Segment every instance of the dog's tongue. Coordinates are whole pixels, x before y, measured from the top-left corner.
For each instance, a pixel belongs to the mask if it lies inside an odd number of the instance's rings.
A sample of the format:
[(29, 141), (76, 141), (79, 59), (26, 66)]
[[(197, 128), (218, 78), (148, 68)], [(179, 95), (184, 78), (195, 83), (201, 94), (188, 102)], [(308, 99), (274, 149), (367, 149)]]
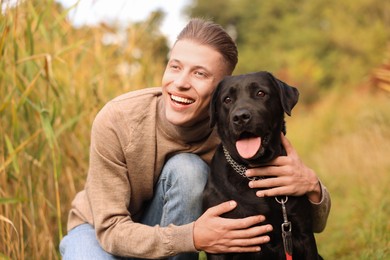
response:
[(239, 154), (242, 158), (248, 159), (253, 157), (257, 152), (260, 148), (261, 144), (261, 138), (259, 137), (255, 137), (251, 138), (247, 138), (239, 140), (236, 143), (236, 148)]

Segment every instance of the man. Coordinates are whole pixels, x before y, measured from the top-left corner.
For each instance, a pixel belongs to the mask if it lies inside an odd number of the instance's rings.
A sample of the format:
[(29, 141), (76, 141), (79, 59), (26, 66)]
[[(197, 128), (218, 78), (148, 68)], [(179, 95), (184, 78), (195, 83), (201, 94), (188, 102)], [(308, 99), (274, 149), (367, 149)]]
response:
[[(124, 94), (107, 103), (96, 117), (92, 127), (89, 169), (85, 189), (76, 195), (69, 215), (68, 226), (69, 233), (62, 241), (60, 247), (64, 259), (118, 259), (118, 257), (155, 258), (198, 259), (197, 252), (202, 250), (213, 253), (224, 252), (254, 252), (260, 250), (260, 245), (270, 240), (266, 233), (273, 229), (270, 225), (251, 227), (264, 221), (264, 216), (253, 216), (243, 219), (224, 219), (219, 216), (237, 206), (233, 200), (210, 209), (202, 215), (201, 198), (209, 169), (208, 165), (219, 141), (216, 131), (209, 128), (209, 117), (208, 110), (211, 94), (218, 83), (223, 77), (232, 73), (237, 63), (237, 50), (234, 42), (221, 26), (201, 19), (192, 19), (179, 35), (171, 53), (162, 81), (162, 87), (145, 89)], [(248, 171), (248, 175), (266, 175), (271, 173), (276, 177), (259, 196), (273, 196), (279, 194), (296, 195), (307, 194), (312, 202), (316, 225), (315, 229), (320, 231), (324, 228), (329, 211), (330, 203), (329, 194), (319, 181), (315, 173), (303, 164), (288, 141), (284, 138), (284, 144), (289, 154), (283, 158), (279, 157), (274, 166)], [(265, 184), (251, 183), (253, 189)]]

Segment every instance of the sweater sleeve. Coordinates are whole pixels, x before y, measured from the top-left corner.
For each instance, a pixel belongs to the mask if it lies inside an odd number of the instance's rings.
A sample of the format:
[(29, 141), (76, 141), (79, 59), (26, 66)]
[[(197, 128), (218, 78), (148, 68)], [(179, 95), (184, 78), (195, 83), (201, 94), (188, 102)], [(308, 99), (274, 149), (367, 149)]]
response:
[(132, 167), (139, 167), (139, 165), (127, 165), (124, 153), (124, 149), (125, 145), (120, 134), (118, 134), (118, 127), (114, 115), (104, 111), (97, 116), (93, 124), (91, 137), (90, 160), (90, 164), (86, 186), (86, 192), (92, 213), (93, 222), (98, 240), (104, 250), (114, 255), (129, 257), (146, 258), (150, 259), (155, 258), (163, 258), (183, 252), (195, 252), (196, 250), (193, 244), (193, 223), (181, 226), (170, 225), (166, 227), (161, 227), (157, 225), (153, 227), (134, 222), (129, 212), (131, 197), (135, 195), (132, 192), (132, 184), (129, 179), (128, 171), (131, 171)]
[(313, 222), (313, 230), (314, 232), (318, 233), (322, 232), (325, 228), (330, 211), (331, 205), (331, 200), (330, 195), (326, 187), (320, 182), (321, 192), (321, 198), (320, 202), (317, 203), (311, 202), (312, 206)]

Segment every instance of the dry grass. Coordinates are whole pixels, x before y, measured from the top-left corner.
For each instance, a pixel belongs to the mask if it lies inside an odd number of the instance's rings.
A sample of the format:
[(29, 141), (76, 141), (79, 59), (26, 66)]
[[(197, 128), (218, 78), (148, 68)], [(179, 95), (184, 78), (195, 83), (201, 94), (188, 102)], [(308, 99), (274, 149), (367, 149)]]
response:
[(23, 1), (20, 5), (0, 16), (0, 175), (0, 258), (21, 259), (59, 259), (58, 244), (63, 235), (71, 200), (84, 183), (87, 169), (89, 140), (91, 122), (98, 111), (106, 101), (119, 94), (137, 88), (159, 85), (167, 54), (164, 39), (159, 36), (155, 26), (159, 18), (158, 14), (152, 15), (150, 19), (144, 23), (131, 26), (125, 31), (128, 41), (126, 45), (103, 45), (101, 39), (108, 35), (115, 36), (115, 30), (106, 25), (95, 28), (73, 29), (65, 19), (66, 11), (62, 10), (52, 1)]
[(297, 147), (304, 160), (315, 169), (331, 192), (332, 200), (332, 208), (327, 227), (323, 233), (317, 235), (320, 253), (327, 259), (387, 259), (390, 255), (390, 222), (387, 218), (390, 214), (390, 198), (387, 193), (390, 182), (390, 162), (389, 158), (390, 150), (390, 97), (383, 92), (373, 95), (362, 92), (350, 92), (342, 94), (338, 92), (334, 98), (329, 98), (305, 116), (298, 115), (289, 122), (289, 133), (293, 142), (303, 144)]

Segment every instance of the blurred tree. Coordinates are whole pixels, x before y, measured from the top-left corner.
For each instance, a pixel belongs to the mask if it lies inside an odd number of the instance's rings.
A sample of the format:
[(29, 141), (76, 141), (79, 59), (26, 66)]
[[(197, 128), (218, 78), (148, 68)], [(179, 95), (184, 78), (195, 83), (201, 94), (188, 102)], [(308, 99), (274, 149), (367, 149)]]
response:
[(289, 1), (277, 0), (272, 1), (252, 0), (215, 0), (211, 2), (206, 0), (193, 0), (192, 4), (187, 7), (186, 13), (192, 17), (197, 16), (210, 18), (219, 23), (229, 30), (236, 39), (239, 50), (239, 63), (235, 73), (241, 73), (259, 70), (270, 70), (289, 83), (297, 85), (305, 94), (303, 96), (308, 104), (319, 98), (321, 90), (326, 90), (330, 88), (342, 88), (355, 85), (370, 73), (371, 69), (381, 62), (387, 46), (390, 42), (390, 1), (372, 0), (346, 0), (342, 1), (332, 0), (320, 0), (316, 1), (304, 0)]
[(132, 42), (133, 47), (130, 46), (130, 53), (132, 53), (133, 58), (143, 69), (142, 73), (139, 73), (138, 78), (138, 82), (145, 82), (147, 87), (160, 85), (161, 78), (166, 64), (169, 50), (168, 46), (167, 39), (160, 31), (160, 27), (164, 18), (164, 12), (160, 10), (156, 10), (150, 14), (146, 21), (135, 24), (134, 28), (129, 27), (128, 29), (129, 41)]

